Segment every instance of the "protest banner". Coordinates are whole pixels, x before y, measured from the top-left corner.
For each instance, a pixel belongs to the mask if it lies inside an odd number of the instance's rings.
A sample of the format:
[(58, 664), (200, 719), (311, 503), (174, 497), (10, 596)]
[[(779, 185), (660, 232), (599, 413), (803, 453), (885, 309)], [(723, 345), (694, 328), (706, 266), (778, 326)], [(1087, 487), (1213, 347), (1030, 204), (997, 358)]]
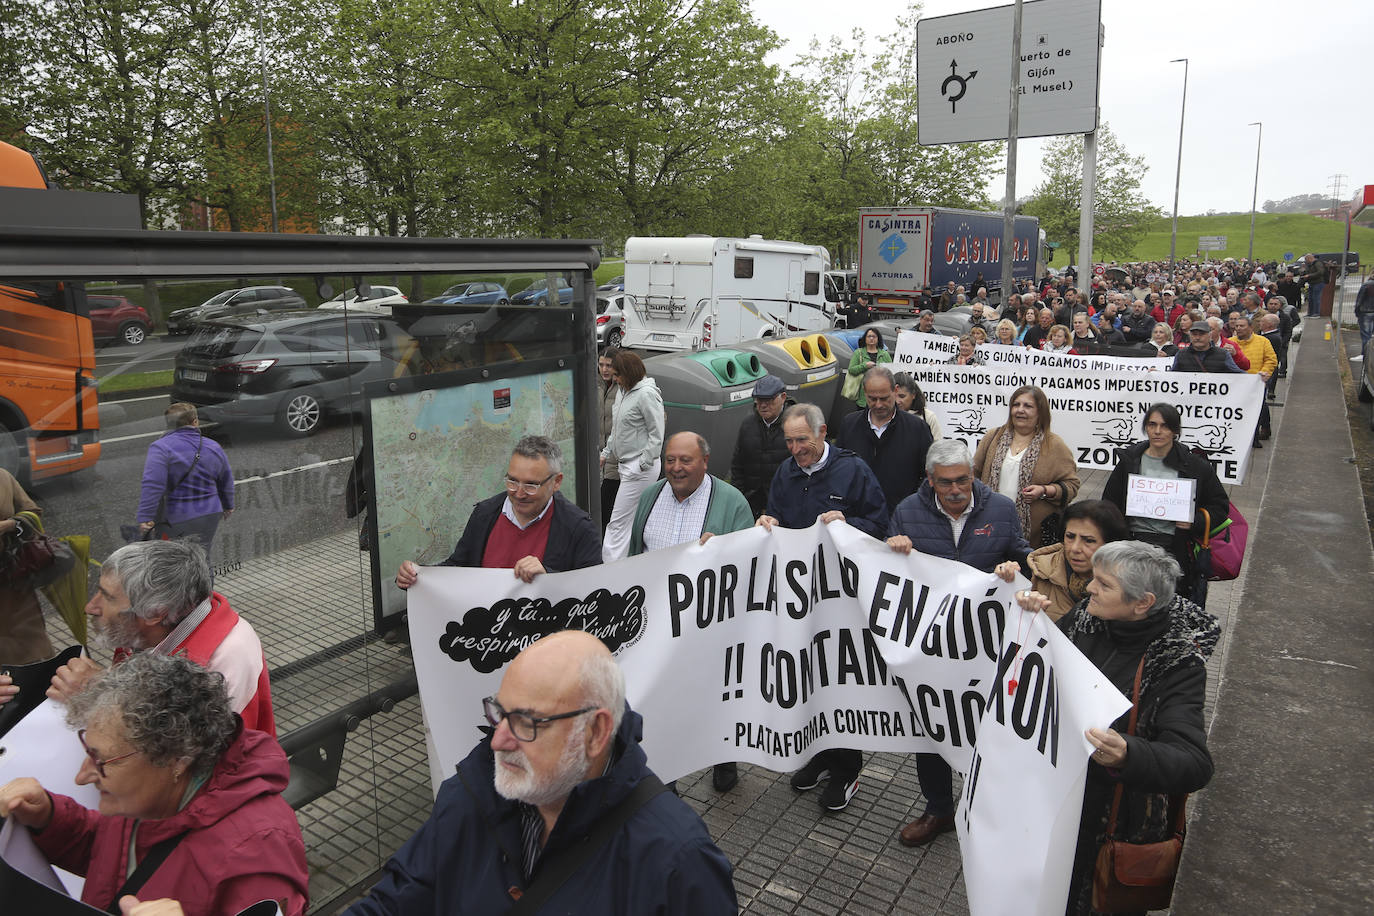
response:
[(609, 566), (542, 576), (527, 586), (505, 570), (425, 568), (409, 595), (410, 623), (421, 696), (440, 771), (446, 776), (482, 737), (481, 697), (497, 694), (503, 665), (539, 637), (566, 627), (593, 632), (618, 654), (632, 707), (644, 716), (644, 748), (659, 777), (670, 780), (719, 762), (739, 761), (782, 771), (796, 770), (822, 748), (845, 747), (873, 751), (932, 751), (967, 772), (981, 728), (993, 722), (1010, 730), (1002, 743), (1020, 742), (1017, 766), (1001, 769), (997, 781), (979, 780), (964, 853), (1017, 843), (1030, 847), (1022, 885), (1000, 882), (974, 913), (1027, 912), (1026, 899), (1057, 901), (1035, 912), (1062, 912), (1075, 838), (1051, 836), (1057, 820), (1029, 825), (1021, 815), (1025, 795), (1061, 814), (1082, 804), (1082, 775), (1091, 749), (1082, 732), (1111, 723), (1129, 704), (1091, 665), (1063, 666), (1064, 657), (1082, 658), (1045, 617), (1010, 609), (1015, 586), (958, 563), (912, 554), (905, 557), (841, 522), (800, 530), (755, 528), (622, 560)]
[(1008, 399), (1015, 389), (1025, 384), (1041, 387), (1049, 400), (1053, 431), (1067, 443), (1078, 467), (1111, 470), (1117, 462), (1115, 450), (1144, 439), (1141, 428), (1146, 412), (1153, 403), (1166, 402), (1178, 408), (1182, 420), (1181, 445), (1199, 452), (1211, 462), (1223, 483), (1243, 483), (1246, 474), (1265, 387), (1258, 375), (1159, 372), (1149, 373), (1065, 368), (1033, 365), (997, 368), (909, 362), (903, 369), (911, 373), (941, 424), (944, 437), (964, 441), (973, 451), (987, 430), (1008, 422)]
[[(1058, 354), (1021, 346), (985, 343), (975, 349), (989, 368), (1012, 366), (1046, 366), (1075, 369), (1139, 372), (1172, 372), (1173, 357), (1124, 357), (1105, 355)], [(917, 363), (948, 362), (958, 351), (958, 337), (907, 330), (900, 330), (892, 361), (899, 371)]]

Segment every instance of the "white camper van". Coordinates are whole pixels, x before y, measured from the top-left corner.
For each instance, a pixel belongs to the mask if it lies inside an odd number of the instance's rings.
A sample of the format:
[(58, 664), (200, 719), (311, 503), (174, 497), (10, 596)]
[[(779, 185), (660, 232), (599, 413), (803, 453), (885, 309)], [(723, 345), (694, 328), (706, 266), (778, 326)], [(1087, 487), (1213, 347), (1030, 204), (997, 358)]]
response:
[(626, 241), (625, 260), (624, 346), (663, 351), (690, 350), (732, 345), (746, 340), (795, 332), (827, 329), (833, 326), (834, 306), (825, 299), (821, 277), (830, 265), (826, 248), (751, 236), (747, 239), (704, 237), (632, 237)]

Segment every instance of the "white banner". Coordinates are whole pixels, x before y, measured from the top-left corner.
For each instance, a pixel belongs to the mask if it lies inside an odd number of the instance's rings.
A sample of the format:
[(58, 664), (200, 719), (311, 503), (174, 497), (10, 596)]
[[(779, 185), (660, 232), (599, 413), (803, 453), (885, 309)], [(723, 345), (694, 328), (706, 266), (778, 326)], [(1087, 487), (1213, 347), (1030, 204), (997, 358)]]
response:
[(1021, 385), (1035, 385), (1044, 390), (1050, 405), (1053, 431), (1067, 443), (1079, 468), (1111, 470), (1116, 464), (1115, 449), (1143, 440), (1142, 423), (1150, 405), (1166, 401), (1178, 409), (1182, 419), (1181, 445), (1203, 452), (1224, 484), (1244, 483), (1265, 387), (1258, 375), (1175, 372), (1123, 372), (1116, 369), (1073, 369), (1042, 365), (972, 367), (915, 361), (913, 349), (902, 347), (909, 334), (903, 333), (899, 339), (893, 370), (910, 372), (926, 397), (927, 407), (935, 412), (945, 438), (960, 439), (973, 451), (987, 430), (1008, 422), (1008, 397)]
[[(1058, 354), (1021, 346), (986, 343), (978, 346), (977, 350), (988, 368), (1019, 367), (1023, 366), (1050, 367), (1100, 371), (1163, 372), (1172, 371), (1173, 357), (1124, 357), (1105, 355), (1080, 355)], [(912, 363), (947, 362), (958, 352), (958, 338), (952, 336), (900, 329), (893, 363), (902, 368), (908, 368)]]
[[(598, 635), (616, 652), (626, 676), (629, 702), (644, 718), (644, 747), (656, 772), (667, 781), (719, 762), (740, 761), (791, 772), (823, 748), (939, 752), (959, 771), (968, 771), (980, 727), (998, 732), (997, 762), (983, 761), (975, 791), (966, 789), (960, 818), (966, 867), (977, 867), (1017, 845), (1025, 859), (1018, 884), (998, 879), (981, 891), (975, 913), (1027, 913), (1026, 899), (1049, 901), (1035, 912), (1062, 913), (1074, 844), (1073, 831), (1055, 833), (1060, 820), (1077, 822), (1089, 745), (1082, 732), (1111, 723), (1129, 704), (1043, 616), (1008, 610), (1015, 587), (965, 565), (915, 554), (905, 558), (842, 522), (802, 530), (752, 529), (627, 559), (605, 567), (541, 576), (526, 586), (506, 571), (426, 567), (409, 595), (410, 623), (422, 701), (442, 773), (447, 775), (481, 737), (481, 698), (498, 692), (502, 668), (523, 647), (559, 628), (583, 629)], [(1055, 815), (1037, 823), (1025, 817), (1027, 799)]]

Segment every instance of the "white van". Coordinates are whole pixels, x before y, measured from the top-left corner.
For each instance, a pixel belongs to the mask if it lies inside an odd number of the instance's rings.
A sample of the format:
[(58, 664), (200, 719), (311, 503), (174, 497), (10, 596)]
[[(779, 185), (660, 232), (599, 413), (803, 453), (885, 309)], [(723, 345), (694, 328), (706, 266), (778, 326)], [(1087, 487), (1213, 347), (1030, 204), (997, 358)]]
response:
[(825, 298), (821, 280), (830, 263), (826, 248), (785, 241), (765, 240), (755, 235), (745, 239), (691, 236), (674, 238), (632, 237), (625, 244), (624, 346), (663, 351), (693, 350), (733, 345), (742, 341), (797, 332), (829, 329), (834, 325), (835, 309)]

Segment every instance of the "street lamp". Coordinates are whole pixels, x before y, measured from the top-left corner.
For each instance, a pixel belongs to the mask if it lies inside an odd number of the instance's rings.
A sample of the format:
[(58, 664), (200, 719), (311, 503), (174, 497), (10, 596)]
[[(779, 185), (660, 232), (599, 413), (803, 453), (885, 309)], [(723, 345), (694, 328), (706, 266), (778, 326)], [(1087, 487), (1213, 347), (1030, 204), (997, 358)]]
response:
[(1184, 114), (1186, 110), (1186, 95), (1189, 60), (1184, 58), (1170, 61), (1185, 63), (1185, 73), (1180, 114), (1180, 122), (1174, 203), (1173, 210), (1171, 237), (1169, 276), (1169, 282), (1173, 281), (1176, 252), (1179, 187), (1181, 175), (1181, 161), (1184, 125)]
[(1260, 158), (1260, 151), (1262, 139), (1262, 122), (1250, 122), (1249, 126), (1256, 126), (1260, 129), (1257, 134), (1256, 164), (1255, 169), (1254, 191), (1252, 197), (1252, 203), (1248, 260), (1253, 263), (1254, 259), (1253, 251), (1254, 247), (1257, 194)]

